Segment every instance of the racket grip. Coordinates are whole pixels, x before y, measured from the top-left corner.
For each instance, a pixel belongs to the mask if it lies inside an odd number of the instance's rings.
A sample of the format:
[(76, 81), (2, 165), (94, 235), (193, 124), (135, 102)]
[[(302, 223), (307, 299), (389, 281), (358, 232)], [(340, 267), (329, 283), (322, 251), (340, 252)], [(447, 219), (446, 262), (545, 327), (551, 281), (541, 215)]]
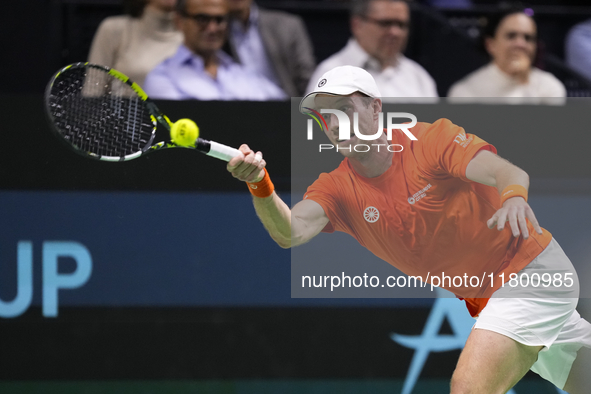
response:
[(199, 138), (197, 144), (197, 149), (198, 149), (207, 155), (213, 157), (229, 162), (233, 158), (240, 154), (240, 150), (218, 143), (213, 141), (209, 141)]

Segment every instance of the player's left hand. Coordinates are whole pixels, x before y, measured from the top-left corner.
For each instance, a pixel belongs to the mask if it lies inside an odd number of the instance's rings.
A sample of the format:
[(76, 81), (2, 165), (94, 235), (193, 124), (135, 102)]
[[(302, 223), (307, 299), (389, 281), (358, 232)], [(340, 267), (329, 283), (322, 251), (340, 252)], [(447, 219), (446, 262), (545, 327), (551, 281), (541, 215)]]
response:
[(526, 219), (530, 221), (537, 233), (542, 234), (542, 230), (531, 208), (524, 198), (516, 196), (505, 201), (503, 205), (487, 222), (488, 229), (492, 229), (496, 226), (499, 231), (503, 230), (507, 221), (509, 224), (514, 237), (518, 237), (521, 234), (525, 240), (529, 237)]

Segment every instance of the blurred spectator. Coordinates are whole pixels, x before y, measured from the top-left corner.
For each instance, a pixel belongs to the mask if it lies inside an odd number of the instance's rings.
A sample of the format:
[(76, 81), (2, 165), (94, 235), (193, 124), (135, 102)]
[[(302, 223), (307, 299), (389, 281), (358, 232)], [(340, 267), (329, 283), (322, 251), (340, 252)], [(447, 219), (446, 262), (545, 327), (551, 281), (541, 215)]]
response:
[(591, 81), (591, 19), (578, 24), (573, 27), (568, 34), (565, 48), (567, 64), (573, 69)]
[(490, 63), (473, 72), (454, 84), (450, 89), (448, 96), (458, 98), (471, 98), (468, 102), (489, 102), (517, 104), (521, 103), (536, 104), (560, 104), (565, 102), (566, 90), (563, 84), (554, 76), (533, 66), (537, 48), (536, 40), (537, 28), (530, 9), (512, 9), (503, 12), (490, 20), (487, 24), (483, 35), (485, 48), (492, 58)]
[(285, 93), (276, 85), (264, 77), (248, 70), (241, 65), (234, 62), (232, 58), (221, 50), (225, 40), (228, 26), (228, 5), (226, 0), (177, 0), (177, 24), (184, 37), (184, 41), (175, 54), (158, 65), (148, 74), (145, 84), (145, 92), (154, 98), (178, 100), (189, 99), (212, 100), (255, 100), (286, 99)]
[(229, 0), (231, 20), (228, 53), (232, 54), (235, 60), (254, 72), (263, 75), (283, 89), (288, 95), (293, 97), (302, 96), (305, 92), (306, 86), (315, 67), (312, 45), (305, 26), (302, 20), (299, 16), (277, 11), (272, 11), (260, 8), (251, 0)]
[(425, 69), (402, 54), (407, 44), (410, 21), (410, 12), (408, 4), (404, 1), (396, 0), (352, 0), (350, 24), (353, 36), (344, 48), (321, 63), (315, 70), (306, 90), (311, 92), (316, 86), (320, 77), (329, 70), (337, 66), (350, 65), (364, 68), (374, 77), (383, 97), (437, 97), (435, 82)]
[(173, 11), (176, 0), (126, 0), (127, 15), (106, 18), (99, 26), (92, 43), (89, 56), (89, 62), (111, 67), (129, 76), (131, 80), (143, 86), (146, 75), (160, 62), (174, 53), (182, 42), (182, 35), (175, 27), (173, 21)]

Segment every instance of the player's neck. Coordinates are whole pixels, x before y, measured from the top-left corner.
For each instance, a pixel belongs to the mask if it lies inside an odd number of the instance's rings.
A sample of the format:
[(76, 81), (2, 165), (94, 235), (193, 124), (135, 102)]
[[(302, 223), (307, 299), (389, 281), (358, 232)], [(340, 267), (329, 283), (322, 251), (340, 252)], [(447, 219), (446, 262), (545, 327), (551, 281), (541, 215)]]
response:
[(349, 159), (351, 165), (357, 174), (367, 178), (375, 178), (385, 173), (389, 169), (392, 164), (393, 153), (389, 151), (382, 146), (379, 152), (375, 150), (366, 153)]

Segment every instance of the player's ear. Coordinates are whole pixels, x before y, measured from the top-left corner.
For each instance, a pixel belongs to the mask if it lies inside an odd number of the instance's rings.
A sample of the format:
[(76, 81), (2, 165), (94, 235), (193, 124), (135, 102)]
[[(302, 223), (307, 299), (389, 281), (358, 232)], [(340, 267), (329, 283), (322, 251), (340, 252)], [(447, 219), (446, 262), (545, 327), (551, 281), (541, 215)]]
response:
[(377, 98), (374, 98), (371, 105), (372, 105), (373, 112), (374, 116), (375, 117), (379, 116), (379, 115), (382, 111), (382, 103), (381, 99)]

